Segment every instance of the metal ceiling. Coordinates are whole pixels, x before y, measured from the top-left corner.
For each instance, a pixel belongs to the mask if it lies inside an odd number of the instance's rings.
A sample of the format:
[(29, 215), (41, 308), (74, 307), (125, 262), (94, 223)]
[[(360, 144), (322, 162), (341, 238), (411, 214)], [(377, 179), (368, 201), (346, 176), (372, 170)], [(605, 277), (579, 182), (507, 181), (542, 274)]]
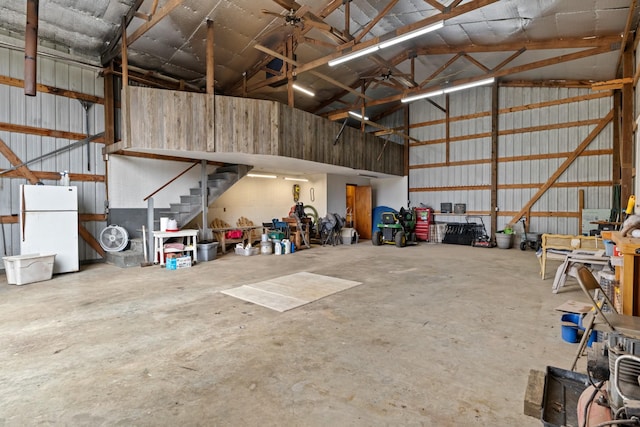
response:
[[(287, 101), (287, 84), (274, 88), (261, 83), (267, 78), (264, 66), (272, 57), (255, 48), (256, 44), (281, 53), (289, 37), (293, 38), (296, 63), (303, 68), (314, 61), (324, 58), (318, 66), (297, 74), (295, 82), (317, 93), (313, 98), (295, 93), (295, 107), (320, 114), (345, 111), (359, 107), (360, 97), (344, 89), (344, 84), (360, 92), (365, 84), (369, 116), (375, 116), (396, 105), (403, 93), (495, 74), (503, 81), (534, 80), (602, 81), (619, 77), (617, 70), (625, 27), (632, 31), (637, 27), (638, 9), (635, 0), (342, 0), (237, 0), (233, 1), (213, 0), (40, 0), (39, 46), (98, 65), (113, 52), (118, 53), (119, 34), (123, 16), (128, 15), (127, 36), (167, 11), (171, 11), (129, 46), (129, 63), (143, 69), (183, 80), (198, 87), (205, 87), (206, 19), (213, 19), (215, 27), (215, 86), (218, 93)], [(384, 38), (440, 18), (446, 18), (442, 29), (335, 67), (326, 65), (328, 56), (336, 53), (338, 45), (358, 38), (362, 44), (377, 37)], [(0, 0), (0, 40), (22, 40), (24, 36), (26, 0)], [(289, 26), (285, 17), (291, 8), (300, 22)], [(577, 59), (561, 62), (572, 53)], [(249, 92), (243, 91), (244, 77)]]

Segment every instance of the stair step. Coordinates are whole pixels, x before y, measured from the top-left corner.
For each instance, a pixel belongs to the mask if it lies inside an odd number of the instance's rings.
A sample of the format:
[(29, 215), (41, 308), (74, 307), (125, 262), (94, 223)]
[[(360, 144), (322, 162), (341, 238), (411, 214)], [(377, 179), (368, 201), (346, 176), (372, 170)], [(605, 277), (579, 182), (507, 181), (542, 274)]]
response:
[(197, 205), (201, 204), (201, 198), (200, 196), (186, 195), (181, 195), (180, 198), (180, 203), (183, 204)]
[(216, 173), (230, 172), (237, 173), (238, 171), (238, 165), (225, 165), (227, 166), (222, 166), (217, 168), (216, 171)]
[(192, 196), (196, 196), (200, 197), (201, 195), (201, 188), (199, 187), (195, 188), (190, 188), (190, 195)]
[(187, 213), (191, 211), (191, 205), (187, 203), (171, 203), (170, 206), (172, 211), (174, 211), (178, 213)]
[(214, 180), (218, 179), (227, 180), (232, 180), (237, 178), (238, 174), (234, 172), (217, 172), (208, 175), (208, 180)]

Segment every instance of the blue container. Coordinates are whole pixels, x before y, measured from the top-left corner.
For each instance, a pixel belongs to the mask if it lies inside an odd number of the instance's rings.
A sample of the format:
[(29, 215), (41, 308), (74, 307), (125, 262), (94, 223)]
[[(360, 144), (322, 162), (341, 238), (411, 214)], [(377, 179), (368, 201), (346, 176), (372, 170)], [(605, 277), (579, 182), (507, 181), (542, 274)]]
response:
[[(561, 329), (561, 335), (563, 340), (570, 343), (578, 343), (581, 338), (581, 333), (584, 333), (585, 327), (582, 325), (583, 315), (572, 313), (562, 314), (561, 321), (562, 322)], [(592, 331), (588, 340), (587, 345), (589, 348), (595, 341), (597, 336), (596, 332)]]
[(562, 325), (561, 326), (561, 331), (562, 339), (567, 342), (571, 343), (575, 343), (579, 342), (578, 333), (579, 328), (579, 324), (581, 324), (581, 316), (578, 314), (563, 314), (561, 318)]

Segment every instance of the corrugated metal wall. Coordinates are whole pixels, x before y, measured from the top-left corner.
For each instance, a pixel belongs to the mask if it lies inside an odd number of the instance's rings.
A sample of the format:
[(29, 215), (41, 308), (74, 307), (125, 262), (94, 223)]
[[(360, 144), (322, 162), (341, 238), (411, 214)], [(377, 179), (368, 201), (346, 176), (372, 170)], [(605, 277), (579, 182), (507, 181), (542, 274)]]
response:
[[(86, 134), (85, 111), (79, 100), (47, 93), (38, 92), (37, 97), (26, 97), (21, 87), (0, 84), (0, 122), (46, 129)], [(38, 83), (62, 89), (103, 97), (103, 83), (96, 70), (39, 56), (38, 61)], [(34, 171), (57, 172), (66, 170), (72, 173), (105, 176), (105, 166), (102, 156), (103, 144), (89, 143), (89, 154), (86, 146), (78, 148), (29, 164), (29, 168)], [(72, 140), (14, 132), (0, 131), (0, 137), (23, 162), (27, 161), (72, 144)], [(103, 214), (105, 210), (106, 187), (104, 182), (70, 182), (78, 187), (79, 196), (79, 213), (84, 214)], [(0, 176), (0, 216), (17, 215), (19, 210), (19, 185), (28, 183), (26, 179), (4, 177)], [(0, 47), (0, 76), (23, 79), (24, 52)], [(18, 224), (2, 224), (2, 245), (0, 249), (4, 254), (13, 255), (20, 253)], [(104, 105), (94, 104), (88, 109), (89, 121), (89, 134), (95, 134), (104, 131)], [(101, 258), (80, 239), (80, 260), (87, 260)], [(84, 222), (85, 227), (96, 237), (105, 226), (105, 222)], [(0, 155), (0, 169), (7, 169), (12, 166), (4, 156)], [(42, 180), (45, 185), (57, 185), (56, 180)]]
[[(500, 87), (499, 91), (498, 144), (498, 208), (503, 214), (498, 216), (498, 229), (502, 229), (525, 206), (557, 169), (611, 110), (614, 102), (610, 96), (593, 99), (575, 98), (593, 93), (585, 89), (518, 87)], [(466, 203), (467, 213), (482, 214), (488, 230), (491, 205), (491, 87), (479, 87), (450, 95), (449, 164), (446, 157), (446, 134), (445, 113), (424, 101), (413, 102), (410, 109), (411, 135), (422, 142), (412, 144), (410, 151), (410, 196), (415, 202), (429, 205), (439, 212), (441, 203)], [(530, 230), (549, 233), (578, 234), (578, 193), (581, 188), (585, 193), (585, 208), (611, 208), (612, 155), (612, 125), (608, 125), (557, 180), (561, 185), (552, 187), (532, 206)], [(439, 221), (465, 221), (464, 217), (441, 217)], [(446, 105), (444, 97), (433, 99), (442, 106)], [(602, 154), (594, 155), (593, 150), (606, 150)], [(540, 103), (563, 100), (545, 105)]]

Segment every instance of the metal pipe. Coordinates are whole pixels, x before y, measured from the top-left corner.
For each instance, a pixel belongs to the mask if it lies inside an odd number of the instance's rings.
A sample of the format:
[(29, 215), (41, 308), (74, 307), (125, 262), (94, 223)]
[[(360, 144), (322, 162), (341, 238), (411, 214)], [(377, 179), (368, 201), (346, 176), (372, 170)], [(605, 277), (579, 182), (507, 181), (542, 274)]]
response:
[(38, 20), (39, 0), (27, 0), (25, 38), (25, 53), (24, 76), (24, 89), (25, 95), (32, 96), (36, 96), (37, 84), (37, 53), (38, 31)]
[(32, 163), (52, 156), (62, 152), (70, 150), (88, 143), (97, 139), (104, 136), (104, 131), (97, 134), (83, 139), (75, 142), (69, 145), (55, 150), (17, 165), (13, 166), (10, 168), (0, 171), (0, 175), (2, 175), (18, 169), (23, 166), (26, 166)]
[[(86, 101), (79, 100), (85, 112), (85, 128), (87, 136), (90, 136), (89, 129), (89, 124), (90, 120), (89, 115), (89, 110), (93, 104), (93, 103)], [(91, 148), (90, 144), (87, 144), (87, 170), (91, 172)]]

